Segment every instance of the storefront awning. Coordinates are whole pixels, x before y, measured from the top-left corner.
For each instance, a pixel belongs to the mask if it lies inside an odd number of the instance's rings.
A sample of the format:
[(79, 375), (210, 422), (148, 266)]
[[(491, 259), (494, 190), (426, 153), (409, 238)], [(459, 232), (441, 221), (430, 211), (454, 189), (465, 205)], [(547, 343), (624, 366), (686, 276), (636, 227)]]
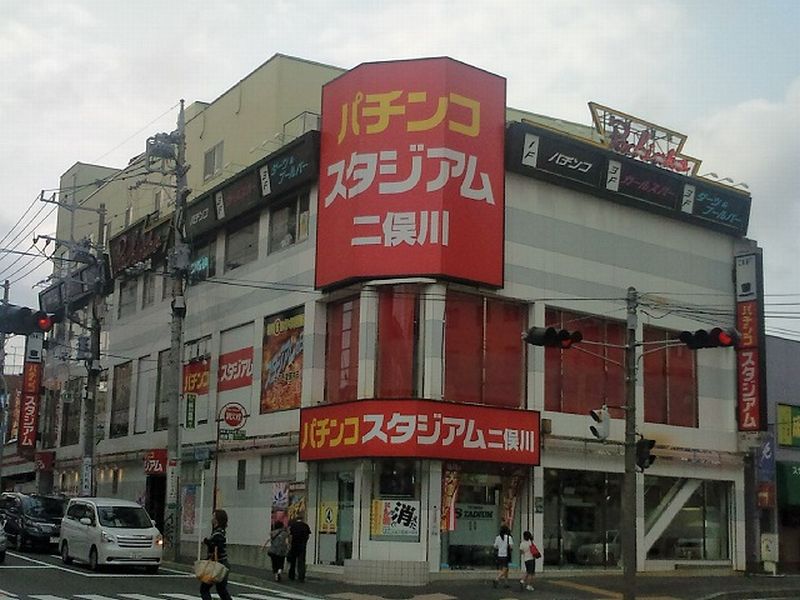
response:
[(800, 506), (800, 463), (778, 462), (777, 467), (778, 493), (778, 501), (780, 506)]

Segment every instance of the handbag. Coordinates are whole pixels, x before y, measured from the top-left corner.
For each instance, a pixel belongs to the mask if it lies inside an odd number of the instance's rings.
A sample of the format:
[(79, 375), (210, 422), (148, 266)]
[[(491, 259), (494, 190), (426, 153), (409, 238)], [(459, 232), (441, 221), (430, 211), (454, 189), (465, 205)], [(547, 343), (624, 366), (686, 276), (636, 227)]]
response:
[(195, 561), (194, 566), (195, 577), (203, 583), (208, 584), (215, 584), (224, 580), (228, 573), (228, 568), (217, 560), (217, 549), (215, 548), (213, 560), (209, 559), (204, 559)]
[(531, 542), (530, 546), (530, 550), (533, 557), (535, 559), (541, 558), (541, 554), (537, 546), (532, 542)]

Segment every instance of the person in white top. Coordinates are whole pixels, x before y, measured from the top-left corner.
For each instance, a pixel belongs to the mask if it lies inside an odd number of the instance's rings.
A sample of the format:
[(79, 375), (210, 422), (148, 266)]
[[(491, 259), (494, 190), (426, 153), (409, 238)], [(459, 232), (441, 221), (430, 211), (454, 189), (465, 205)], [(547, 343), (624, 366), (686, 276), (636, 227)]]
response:
[(501, 579), (505, 579), (505, 587), (509, 587), (508, 580), (508, 573), (511, 556), (511, 552), (514, 546), (514, 542), (508, 527), (504, 525), (500, 528), (499, 534), (495, 538), (493, 546), (496, 550), (497, 564), (499, 571), (497, 576), (492, 582), (493, 587), (497, 587)]
[(541, 556), (540, 552), (533, 541), (533, 537), (529, 530), (523, 533), (523, 539), (520, 545), (520, 553), (524, 576), (520, 581), (520, 588), (530, 591), (534, 590), (532, 585), (535, 572), (535, 560)]

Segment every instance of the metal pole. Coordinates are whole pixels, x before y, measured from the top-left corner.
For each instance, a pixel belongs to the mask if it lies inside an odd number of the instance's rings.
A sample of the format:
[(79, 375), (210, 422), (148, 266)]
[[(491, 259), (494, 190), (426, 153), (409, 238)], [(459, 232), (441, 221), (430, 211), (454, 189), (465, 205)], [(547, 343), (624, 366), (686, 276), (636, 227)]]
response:
[(623, 585), (623, 600), (635, 600), (636, 596), (637, 545), (636, 456), (636, 340), (638, 295), (634, 287), (629, 287), (627, 294), (627, 329), (625, 359), (625, 453), (624, 457), (625, 467), (623, 487), (621, 531), (622, 535)]
[(196, 528), (198, 538), (197, 541), (197, 560), (200, 560), (201, 555), (202, 533), (202, 528), (204, 509), (204, 499), (205, 477), (205, 465), (201, 464), (201, 471), (200, 495), (199, 502), (199, 511)]
[[(104, 300), (100, 289), (96, 289), (91, 307), (92, 319), (90, 343), (91, 357), (86, 361), (87, 375), (87, 392), (84, 404), (84, 431), (83, 448), (84, 462), (82, 490), (85, 495), (94, 495), (96, 491), (95, 476), (96, 420), (96, 403), (101, 370), (100, 363), (100, 345), (101, 323), (99, 317), (99, 311)], [(102, 264), (103, 244), (103, 238), (105, 230), (105, 204), (99, 204), (98, 233), (96, 250), (98, 264)]]
[(215, 416), (216, 426), (216, 435), (214, 459), (214, 473), (212, 499), (212, 511), (217, 509), (218, 479), (219, 456), (220, 444), (220, 422), (219, 413), (217, 409)]
[(171, 138), (177, 147), (175, 162), (176, 188), (175, 209), (172, 222), (173, 232), (173, 259), (171, 267), (172, 287), (172, 306), (171, 341), (166, 370), (166, 380), (165, 385), (169, 409), (168, 413), (169, 419), (167, 435), (168, 464), (167, 496), (164, 532), (166, 556), (170, 559), (176, 561), (180, 558), (180, 473), (181, 465), (180, 422), (180, 383), (182, 367), (182, 345), (183, 323), (186, 311), (183, 290), (183, 276), (186, 265), (181, 265), (178, 249), (183, 243), (181, 231), (184, 206), (188, 193), (185, 160), (185, 124), (184, 101), (181, 98), (177, 130)]
[[(0, 334), (0, 382), (2, 382), (2, 390), (3, 397), (0, 401), (0, 493), (4, 489), (2, 485), (2, 477), (4, 457), (4, 450), (6, 442), (6, 423), (8, 399), (8, 390), (4, 376), (5, 362), (5, 349), (6, 333)], [(8, 304), (9, 290), (10, 285), (9, 280), (5, 280), (3, 284), (3, 295), (2, 304)]]

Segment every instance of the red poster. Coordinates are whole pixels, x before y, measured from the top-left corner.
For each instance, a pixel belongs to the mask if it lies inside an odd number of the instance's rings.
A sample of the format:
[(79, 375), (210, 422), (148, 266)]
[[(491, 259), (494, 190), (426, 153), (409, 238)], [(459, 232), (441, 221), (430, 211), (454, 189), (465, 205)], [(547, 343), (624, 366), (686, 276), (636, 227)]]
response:
[(260, 412), (264, 413), (270, 411), (300, 407), (302, 386), (304, 317), (304, 313), (302, 308), (269, 317), (265, 321), (261, 386)]
[(398, 400), (366, 400), (303, 408), (300, 417), (300, 460), (308, 461), (357, 457), (400, 457), (497, 462), (512, 464), (538, 465), (540, 456), (540, 414), (535, 411), (508, 409), (426, 400), (402, 399)]
[(252, 347), (248, 347), (224, 354), (220, 355), (219, 359), (218, 382), (218, 391), (225, 391), (250, 386), (252, 383), (253, 359), (253, 351)]
[(55, 459), (55, 451), (45, 451), (43, 452), (36, 452), (34, 460), (35, 466), (35, 470), (41, 472), (52, 472), (53, 470)]
[(153, 449), (146, 452), (143, 463), (144, 465), (144, 471), (146, 475), (154, 475), (152, 474), (162, 475), (166, 475), (167, 457), (167, 449), (160, 448), (158, 449)]
[(36, 440), (38, 428), (38, 413), (42, 371), (42, 364), (26, 361), (23, 368), (22, 389), (19, 412), (18, 443), (18, 452), (22, 454), (33, 458), (33, 452), (36, 446)]
[(737, 352), (737, 364), (739, 399), (738, 407), (739, 415), (739, 431), (760, 431), (761, 429), (759, 361), (759, 351), (755, 348), (742, 349)]
[(503, 285), (505, 78), (447, 58), (362, 64), (323, 87), (320, 182), (318, 208), (316, 286), (323, 287), (352, 279), (417, 275), (448, 277), (498, 287)]

